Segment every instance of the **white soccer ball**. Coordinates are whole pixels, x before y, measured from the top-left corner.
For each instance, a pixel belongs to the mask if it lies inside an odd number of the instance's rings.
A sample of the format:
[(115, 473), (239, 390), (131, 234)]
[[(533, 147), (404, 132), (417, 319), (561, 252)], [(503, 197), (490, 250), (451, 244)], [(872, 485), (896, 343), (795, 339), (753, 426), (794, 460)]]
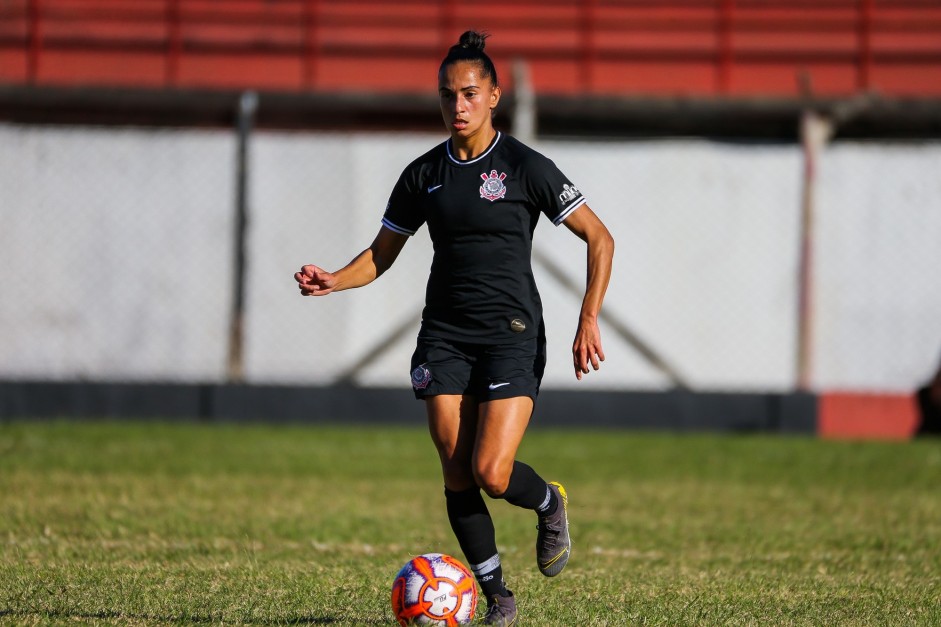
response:
[(465, 565), (451, 556), (435, 553), (430, 553), (416, 557), (405, 564), (395, 577), (392, 588), (392, 609), (400, 625), (439, 625), (451, 627), (469, 623), (474, 617), (477, 601), (477, 589), (474, 577)]

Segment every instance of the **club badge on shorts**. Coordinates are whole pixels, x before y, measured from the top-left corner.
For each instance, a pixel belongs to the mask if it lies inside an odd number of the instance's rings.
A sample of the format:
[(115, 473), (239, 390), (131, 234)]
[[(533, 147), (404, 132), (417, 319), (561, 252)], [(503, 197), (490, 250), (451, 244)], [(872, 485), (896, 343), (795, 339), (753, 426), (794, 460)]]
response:
[(489, 174), (483, 173), (480, 175), (484, 182), (479, 191), (482, 197), (492, 202), (504, 197), (506, 193), (506, 187), (503, 182), (507, 175), (506, 173), (499, 173), (495, 170), (491, 170)]
[(427, 388), (431, 381), (432, 377), (430, 370), (425, 367), (425, 364), (421, 364), (414, 369), (411, 374), (411, 383), (413, 388), (417, 390)]

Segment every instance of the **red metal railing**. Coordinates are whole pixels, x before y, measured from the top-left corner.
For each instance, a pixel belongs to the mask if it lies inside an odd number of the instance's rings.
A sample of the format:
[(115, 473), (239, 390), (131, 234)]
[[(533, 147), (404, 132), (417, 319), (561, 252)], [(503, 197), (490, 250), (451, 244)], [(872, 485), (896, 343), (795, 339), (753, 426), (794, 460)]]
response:
[(892, 95), (941, 96), (941, 0), (664, 0), (658, 3), (635, 0), (478, 0), (474, 3), (376, 0), (353, 3), (333, 0), (0, 0), (0, 82), (27, 84), (115, 85), (157, 87), (243, 87), (295, 90), (427, 91), (441, 56), (466, 26), (492, 31), (491, 50), (503, 76), (515, 57), (529, 60), (536, 89), (541, 92), (652, 95), (797, 95), (801, 89), (797, 76), (804, 75), (818, 94), (840, 94), (876, 90)]

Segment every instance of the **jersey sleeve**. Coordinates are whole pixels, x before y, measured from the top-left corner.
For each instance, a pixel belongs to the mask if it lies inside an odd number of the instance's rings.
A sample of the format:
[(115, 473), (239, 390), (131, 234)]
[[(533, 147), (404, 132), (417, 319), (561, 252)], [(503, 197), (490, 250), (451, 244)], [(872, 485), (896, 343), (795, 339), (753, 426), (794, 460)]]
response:
[(557, 227), (580, 206), (586, 203), (586, 199), (582, 193), (559, 169), (554, 162), (539, 154), (538, 157), (531, 160), (527, 169), (528, 192), (536, 205)]
[(419, 194), (418, 173), (416, 168), (410, 166), (403, 171), (392, 191), (382, 219), (382, 224), (387, 228), (397, 233), (408, 236), (413, 236), (425, 221)]

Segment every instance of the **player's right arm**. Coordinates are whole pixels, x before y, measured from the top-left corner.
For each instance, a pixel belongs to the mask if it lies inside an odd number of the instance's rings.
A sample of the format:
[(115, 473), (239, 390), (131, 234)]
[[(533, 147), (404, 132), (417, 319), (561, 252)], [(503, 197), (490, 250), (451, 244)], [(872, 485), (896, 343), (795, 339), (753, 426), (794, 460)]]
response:
[(408, 239), (407, 235), (397, 233), (383, 226), (370, 246), (358, 255), (347, 265), (334, 273), (328, 272), (313, 264), (304, 265), (294, 276), (302, 295), (307, 296), (322, 296), (337, 291), (365, 286), (380, 276), (392, 265)]

